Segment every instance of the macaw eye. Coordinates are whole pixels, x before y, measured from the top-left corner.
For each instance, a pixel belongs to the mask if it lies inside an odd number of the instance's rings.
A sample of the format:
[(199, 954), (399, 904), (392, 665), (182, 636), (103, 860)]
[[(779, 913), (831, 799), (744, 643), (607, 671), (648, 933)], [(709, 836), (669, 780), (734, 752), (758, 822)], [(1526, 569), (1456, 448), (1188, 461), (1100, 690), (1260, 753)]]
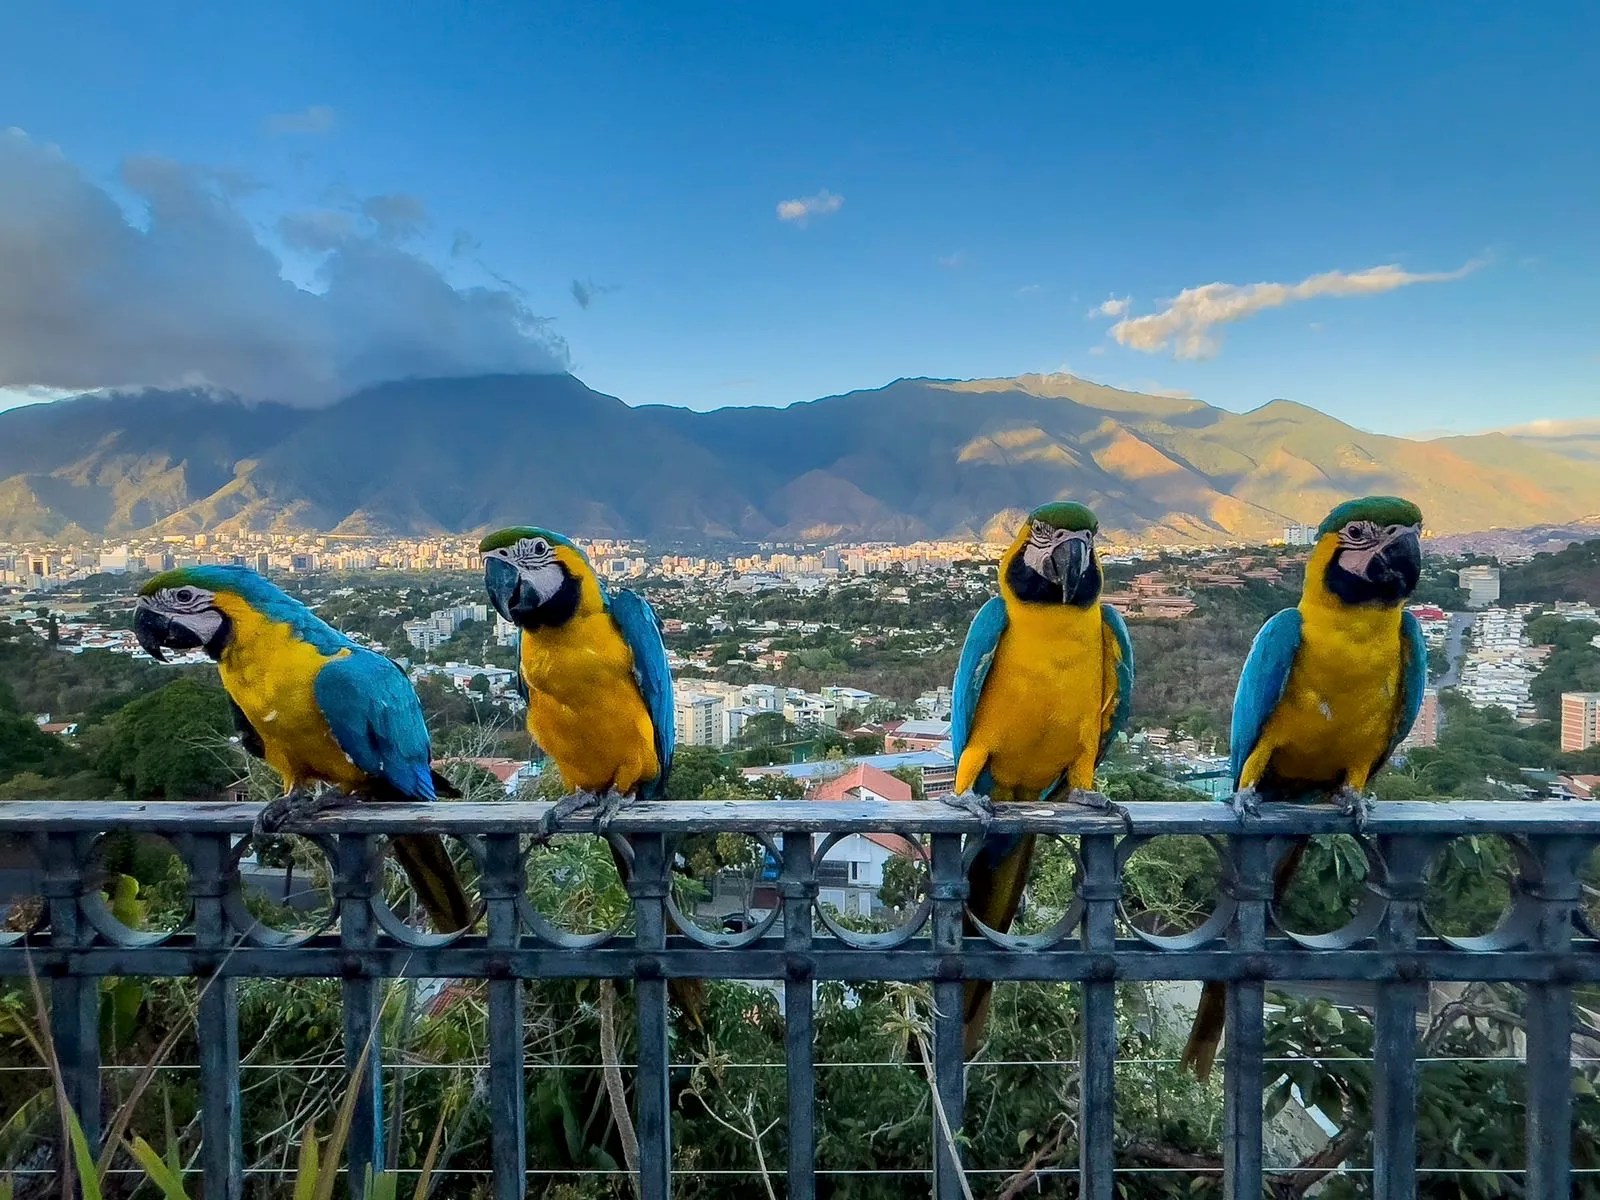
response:
[(536, 555), (543, 556), (549, 553), (550, 549), (548, 543), (542, 539), (536, 539), (533, 544), (533, 550)]
[(175, 597), (179, 603), (187, 604), (193, 601), (195, 595), (192, 589), (188, 588), (181, 588), (176, 592)]

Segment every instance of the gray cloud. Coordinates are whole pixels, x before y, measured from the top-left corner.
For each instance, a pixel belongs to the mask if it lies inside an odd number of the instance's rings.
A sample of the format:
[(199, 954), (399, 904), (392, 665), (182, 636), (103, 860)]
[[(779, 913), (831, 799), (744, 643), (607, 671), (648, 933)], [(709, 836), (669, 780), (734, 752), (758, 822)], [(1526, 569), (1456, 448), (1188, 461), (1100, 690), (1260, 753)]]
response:
[(336, 125), (337, 120), (335, 111), (331, 106), (318, 104), (299, 111), (272, 115), (265, 120), (265, 127), (268, 133), (275, 136), (322, 135), (330, 133)]
[(420, 198), (406, 193), (395, 193), (369, 197), (361, 203), (362, 214), (375, 226), (380, 236), (393, 241), (399, 241), (420, 232), (427, 224), (426, 206)]
[(582, 280), (574, 279), (571, 283), (571, 294), (580, 308), (587, 310), (595, 300), (602, 296), (619, 290), (619, 285), (611, 285), (599, 284), (591, 280)]
[(1453, 271), (1430, 273), (1410, 273), (1391, 263), (1355, 272), (1329, 271), (1294, 284), (1266, 283), (1239, 285), (1217, 282), (1183, 290), (1163, 311), (1118, 321), (1109, 331), (1120, 344), (1147, 353), (1158, 353), (1171, 345), (1176, 359), (1199, 359), (1213, 357), (1220, 346), (1215, 327), (1242, 320), (1271, 308), (1320, 297), (1354, 297), (1380, 294), (1413, 284), (1457, 281), (1483, 264), (1474, 260)]
[[(398, 247), (371, 213), (374, 233), (339, 211), (285, 217), (278, 232), (295, 250), (323, 254), (318, 292), (303, 290), (282, 278), (282, 264), (236, 207), (226, 177), (156, 157), (126, 162), (122, 180), (146, 209), (138, 225), (130, 223), (115, 200), (56, 150), (12, 130), (0, 132), (0, 388), (89, 389), (107, 387), (207, 385), (255, 398), (319, 405), (374, 382), (409, 376), (566, 370), (567, 350), (514, 291), (487, 287), (455, 288), (431, 263)], [(392, 232), (405, 209), (390, 197), (378, 209)]]

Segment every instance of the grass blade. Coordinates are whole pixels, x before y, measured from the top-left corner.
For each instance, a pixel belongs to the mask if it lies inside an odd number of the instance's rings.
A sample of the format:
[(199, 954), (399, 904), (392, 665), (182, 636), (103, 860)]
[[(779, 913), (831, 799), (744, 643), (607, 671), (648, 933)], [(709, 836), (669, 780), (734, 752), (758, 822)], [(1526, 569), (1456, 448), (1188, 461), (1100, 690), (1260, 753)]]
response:
[(191, 1200), (183, 1185), (181, 1177), (144, 1138), (136, 1136), (129, 1145), (130, 1152), (155, 1186), (159, 1189), (166, 1200)]
[(65, 1109), (71, 1147), (78, 1176), (82, 1200), (104, 1200), (94, 1159), (77, 1113), (67, 1105)]
[(310, 1121), (302, 1134), (300, 1154), (297, 1166), (292, 1200), (314, 1200), (320, 1168), (319, 1153), (315, 1123)]

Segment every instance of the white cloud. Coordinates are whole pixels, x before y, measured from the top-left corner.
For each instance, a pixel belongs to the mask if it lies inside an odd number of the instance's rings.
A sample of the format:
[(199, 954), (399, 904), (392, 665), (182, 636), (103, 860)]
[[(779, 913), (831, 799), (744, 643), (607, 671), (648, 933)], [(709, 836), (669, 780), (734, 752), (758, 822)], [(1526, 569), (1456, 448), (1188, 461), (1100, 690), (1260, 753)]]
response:
[(1294, 284), (1264, 283), (1241, 285), (1217, 282), (1183, 290), (1163, 311), (1138, 317), (1121, 319), (1109, 332), (1121, 345), (1147, 353), (1156, 353), (1172, 347), (1174, 356), (1181, 359), (1211, 358), (1219, 348), (1215, 327), (1242, 320), (1266, 310), (1313, 298), (1372, 296), (1419, 283), (1445, 282), (1460, 279), (1483, 264), (1474, 260), (1453, 271), (1412, 274), (1391, 263), (1355, 272), (1329, 271)]
[(778, 220), (805, 225), (811, 218), (830, 215), (839, 211), (843, 207), (844, 197), (824, 189), (811, 196), (780, 201), (776, 207)]
[(1113, 296), (1108, 298), (1087, 314), (1090, 319), (1099, 317), (1110, 318), (1120, 318), (1126, 315), (1131, 305), (1131, 297), (1124, 297), (1118, 298)]
[(963, 250), (958, 250), (948, 255), (939, 256), (936, 260), (939, 266), (948, 269), (956, 269), (966, 266), (970, 261), (969, 255)]
[(332, 132), (337, 120), (335, 110), (329, 105), (312, 105), (300, 111), (273, 115), (267, 118), (265, 125), (267, 132), (276, 136), (295, 135), (322, 135)]
[(80, 391), (111, 387), (208, 385), (249, 397), (316, 405), (379, 381), (409, 377), (565, 370), (566, 348), (512, 289), (454, 286), (433, 264), (394, 240), (426, 215), (410, 198), (386, 197), (366, 201), (364, 223), (336, 210), (290, 214), (278, 230), (293, 249), (319, 255), (318, 291), (302, 289), (284, 278), (282, 262), (238, 207), (233, 189), (217, 173), (150, 156), (125, 163), (121, 180), (145, 209), (136, 223), (128, 220), (117, 200), (58, 151), (14, 130), (0, 132), (0, 389), (39, 388)]
[(1015, 295), (1019, 297), (1026, 297), (1041, 294), (1044, 290), (1044, 286), (1039, 283), (1031, 283), (1022, 286), (1016, 289)]
[(1091, 347), (1088, 352), (1092, 356), (1098, 357), (1104, 355), (1105, 351), (1105, 346), (1096, 344), (1096, 345)]

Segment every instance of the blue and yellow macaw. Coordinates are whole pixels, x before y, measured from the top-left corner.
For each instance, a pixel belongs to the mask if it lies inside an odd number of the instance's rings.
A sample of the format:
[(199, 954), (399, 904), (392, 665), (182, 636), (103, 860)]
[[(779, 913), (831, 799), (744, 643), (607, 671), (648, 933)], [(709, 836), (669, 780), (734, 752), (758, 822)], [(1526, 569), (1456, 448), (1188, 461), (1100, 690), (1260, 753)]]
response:
[(520, 629), (519, 683), (527, 702), (527, 729), (534, 740), (554, 762), (575, 794), (553, 821), (598, 801), (605, 816), (632, 798), (663, 798), (675, 743), (672, 685), (658, 620), (647, 602), (630, 590), (606, 590), (584, 553), (565, 536), (535, 527), (513, 527), (490, 535), (481, 542), (487, 593), (497, 612)]
[[(627, 589), (607, 590), (584, 554), (569, 538), (542, 528), (527, 526), (504, 529), (482, 539), (486, 589), (496, 612), (520, 629), (518, 682), (528, 706), (526, 721), (530, 736), (555, 764), (571, 793), (552, 807), (542, 822), (546, 837), (560, 820), (590, 806), (598, 806), (597, 829), (602, 829), (619, 808), (635, 799), (664, 799), (675, 746), (675, 718), (671, 678), (658, 619), (646, 600)], [(697, 1025), (703, 1025), (704, 1000), (699, 980), (671, 979), (673, 999)], [(613, 851), (620, 877), (628, 878), (627, 864)]]
[[(1420, 709), (1427, 680), (1427, 650), (1419, 623), (1403, 606), (1417, 585), (1421, 568), (1421, 511), (1407, 500), (1381, 496), (1350, 500), (1333, 509), (1322, 523), (1307, 567), (1299, 605), (1270, 617), (1255, 638), (1238, 683), (1232, 717), (1231, 750), (1235, 808), (1243, 818), (1255, 814), (1260, 802), (1331, 798), (1363, 829), (1368, 807), (1366, 788), (1410, 731)], [(1226, 991), (1220, 983), (1205, 986), (1183, 1061), (1203, 1080), (1211, 1072), (1223, 1029)], [(1281, 898), (1305, 849), (1301, 842), (1275, 871), (1275, 891)]]
[[(989, 600), (971, 623), (953, 682), (952, 747), (957, 764), (953, 803), (989, 815), (994, 803), (1035, 803), (1060, 799), (1104, 810), (1110, 802), (1094, 791), (1095, 769), (1128, 719), (1134, 680), (1134, 654), (1126, 626), (1118, 611), (1099, 601), (1103, 577), (1093, 544), (1099, 523), (1083, 504), (1057, 502), (1031, 512), (998, 565), (1000, 596)], [(968, 871), (970, 914), (992, 929), (1007, 931), (1020, 905), (1033, 850), (1033, 837), (986, 834)], [(966, 1055), (975, 1053), (985, 1027), (992, 983), (969, 983), (964, 1018)]]
[[(157, 575), (141, 588), (133, 624), (138, 642), (152, 657), (163, 661), (166, 650), (201, 649), (217, 663), (243, 746), (274, 768), (284, 781), (285, 795), (263, 810), (257, 829), (272, 833), (289, 816), (303, 815), (353, 797), (388, 802), (427, 801), (459, 793), (431, 768), (430, 738), (418, 699), (403, 671), (389, 659), (350, 640), (257, 573), (241, 566), (187, 567)], [(398, 835), (389, 840), (434, 926), (442, 933), (466, 929), (476, 918), (441, 839), (435, 835)], [(320, 782), (335, 789), (314, 797), (308, 788)]]

